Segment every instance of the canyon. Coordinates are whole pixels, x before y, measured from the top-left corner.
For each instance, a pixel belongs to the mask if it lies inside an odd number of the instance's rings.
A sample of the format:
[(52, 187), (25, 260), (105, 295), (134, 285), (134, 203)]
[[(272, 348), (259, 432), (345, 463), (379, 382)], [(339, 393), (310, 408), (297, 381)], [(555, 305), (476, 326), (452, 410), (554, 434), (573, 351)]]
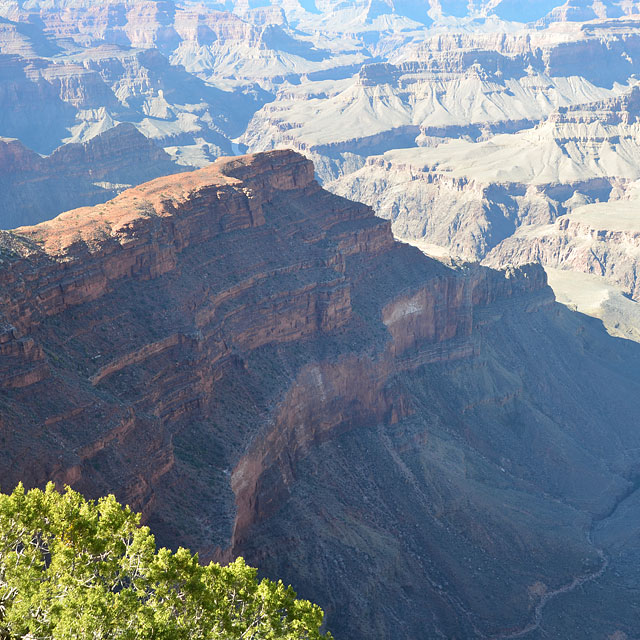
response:
[[(0, 136), (17, 139), (30, 150), (46, 156), (68, 144), (85, 143), (124, 122), (131, 125), (169, 155), (175, 166), (202, 167), (221, 155), (291, 147), (315, 161), (317, 175), (331, 191), (371, 204), (381, 216), (391, 219), (397, 236), (427, 242), (466, 260), (478, 260), (523, 224), (546, 224), (580, 204), (608, 199), (637, 177), (637, 63), (640, 52), (640, 8), (636, 2), (535, 2), (515, 10), (512, 2), (351, 2), (279, 2), (176, 3), (165, 0), (113, 0), (97, 5), (79, 0), (52, 2), (0, 1)], [(49, 215), (99, 201), (95, 189), (68, 189), (77, 193)], [(3, 227), (32, 221), (26, 197)]]
[[(125, 191), (103, 205), (72, 210), (39, 225), (1, 232), (2, 322), (0, 388), (0, 471), (4, 487), (23, 481), (36, 486), (51, 478), (95, 496), (111, 491), (142, 513), (162, 544), (190, 546), (204, 557), (224, 560), (242, 554), (268, 575), (280, 577), (325, 607), (328, 627), (339, 638), (510, 637), (539, 619), (532, 632), (564, 635), (577, 624), (587, 637), (634, 632), (634, 587), (617, 578), (631, 570), (624, 559), (638, 552), (634, 508), (637, 471), (640, 349), (635, 343), (610, 337), (598, 322), (557, 305), (542, 268), (532, 265), (498, 271), (472, 264), (450, 267), (393, 238), (389, 222), (374, 216), (371, 208), (328, 193), (314, 179), (313, 164), (294, 151), (273, 152), (222, 159), (198, 171), (163, 177)], [(571, 585), (575, 583), (611, 594), (603, 610)], [(553, 608), (564, 594), (577, 613), (569, 622)]]
[(204, 560), (228, 561), (239, 556), (321, 605), (335, 640), (446, 638), (635, 638), (638, 633), (640, 340), (639, 226), (640, 200), (640, 4), (634, 0), (382, 0), (205, 0), (197, 2), (162, 0), (0, 0), (0, 294), (0, 486), (68, 484), (92, 497), (110, 493), (140, 512), (161, 545), (191, 547)]
[(365, 166), (330, 185), (337, 193), (372, 204), (383, 217), (393, 219), (395, 233), (401, 237), (429, 239), (430, 243), (449, 249), (451, 253), (468, 260), (480, 260), (518, 229), (550, 223), (587, 203), (621, 199), (638, 179), (640, 104), (640, 87), (634, 85), (628, 92), (618, 97), (586, 105), (560, 108), (538, 126), (515, 133), (498, 135), (481, 142), (455, 140), (433, 147), (395, 149), (368, 159)]

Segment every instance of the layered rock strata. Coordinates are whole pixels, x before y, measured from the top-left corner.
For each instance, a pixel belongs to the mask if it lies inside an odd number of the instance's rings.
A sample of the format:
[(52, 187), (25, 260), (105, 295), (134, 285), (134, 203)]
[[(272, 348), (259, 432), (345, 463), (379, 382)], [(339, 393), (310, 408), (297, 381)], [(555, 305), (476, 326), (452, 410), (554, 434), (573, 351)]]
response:
[(247, 96), (217, 89), (185, 71), (182, 67), (173, 64), (157, 50), (132, 49), (114, 44), (101, 44), (91, 48), (62, 52), (55, 57), (28, 58), (17, 55), (0, 55), (0, 107), (2, 111), (0, 122), (0, 136), (18, 138), (29, 147), (40, 153), (48, 154), (64, 143), (86, 141), (122, 122), (131, 123), (160, 146), (169, 148), (174, 156), (191, 156), (199, 159), (197, 165), (202, 166), (225, 151), (231, 153), (230, 137), (240, 134), (253, 111), (255, 102), (261, 105), (262, 96)]
[[(635, 72), (634, 64), (640, 45), (640, 24), (637, 17), (560, 25), (548, 29), (508, 31), (497, 29), (488, 33), (462, 33), (453, 28), (443, 33), (426, 33), (421, 37), (407, 37), (407, 42), (390, 44), (379, 56), (384, 61), (361, 65), (356, 73), (328, 78), (308, 76), (297, 86), (282, 87), (273, 100), (257, 111), (241, 139), (254, 152), (286, 145), (296, 149), (313, 159), (323, 181), (329, 181), (359, 169), (369, 156), (396, 149), (420, 146), (430, 147), (461, 138), (469, 142), (481, 142), (496, 136), (534, 128), (557, 109), (617, 98)], [(479, 146), (473, 160), (481, 165), (483, 147)], [(586, 59), (599, 59), (599, 65), (584, 65)]]
[(423, 239), (468, 260), (478, 260), (511, 236), (519, 227), (545, 225), (587, 203), (623, 196), (631, 183), (639, 178), (640, 87), (635, 85), (620, 96), (584, 105), (560, 108), (534, 129), (496, 136), (481, 142), (458, 140), (432, 147), (397, 149), (369, 159), (362, 168), (327, 185), (336, 193), (371, 204), (381, 216), (392, 220), (394, 231), (399, 237)]
[[(323, 191), (315, 181), (312, 163), (291, 151), (225, 159), (197, 172), (156, 179), (95, 207), (72, 210), (51, 221), (1, 234), (0, 482), (5, 489), (21, 480), (32, 486), (53, 478), (94, 496), (111, 491), (143, 513), (163, 544), (184, 544), (220, 560), (241, 554), (321, 603), (338, 638), (506, 637), (529, 627), (542, 606), (577, 580), (595, 580), (605, 573), (602, 549), (594, 547), (589, 532), (596, 519), (625, 518), (615, 505), (633, 493), (637, 465), (640, 355), (556, 304), (539, 266), (497, 272), (479, 267), (449, 268), (392, 239), (389, 222), (373, 216), (371, 209)], [(618, 585), (616, 609), (594, 621), (585, 602), (577, 624), (604, 634), (632, 630), (633, 597)]]
[(640, 284), (637, 277), (640, 255), (640, 223), (638, 216), (640, 201), (636, 194), (631, 198), (587, 205), (576, 209), (572, 215), (560, 217), (554, 224), (531, 228), (524, 228), (488, 254), (484, 262), (490, 266), (509, 264), (526, 264), (535, 262), (548, 267), (596, 275), (622, 287), (635, 301), (640, 300)]

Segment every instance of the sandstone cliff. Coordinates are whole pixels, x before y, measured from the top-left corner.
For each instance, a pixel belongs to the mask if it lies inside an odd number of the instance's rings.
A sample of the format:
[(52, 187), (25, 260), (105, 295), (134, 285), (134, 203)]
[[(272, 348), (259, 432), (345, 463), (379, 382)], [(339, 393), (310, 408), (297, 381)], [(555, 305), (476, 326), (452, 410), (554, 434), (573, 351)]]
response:
[[(0, 297), (0, 481), (4, 489), (21, 480), (32, 486), (53, 479), (95, 495), (111, 491), (143, 513), (163, 544), (187, 544), (206, 556), (224, 559), (240, 553), (324, 605), (337, 638), (506, 637), (536, 622), (538, 608), (579, 582), (606, 578), (604, 553), (588, 535), (598, 519), (617, 531), (628, 521), (616, 505), (633, 494), (640, 376), (638, 350), (610, 340), (602, 330), (557, 306), (540, 267), (494, 271), (478, 267), (449, 268), (392, 239), (389, 222), (374, 217), (370, 208), (327, 193), (313, 180), (313, 165), (295, 153), (284, 151), (221, 160), (200, 171), (153, 180), (96, 207), (72, 210), (51, 221), (1, 234)], [(617, 584), (615, 610), (589, 618), (592, 603), (578, 600), (579, 624), (603, 634), (633, 629), (633, 595)], [(562, 636), (562, 620), (553, 628)]]

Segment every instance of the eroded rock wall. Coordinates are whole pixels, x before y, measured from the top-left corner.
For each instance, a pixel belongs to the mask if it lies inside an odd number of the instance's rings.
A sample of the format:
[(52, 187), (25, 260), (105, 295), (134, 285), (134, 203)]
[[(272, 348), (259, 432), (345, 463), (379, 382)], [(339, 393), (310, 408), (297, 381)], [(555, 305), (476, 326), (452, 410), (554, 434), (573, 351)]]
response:
[[(544, 594), (600, 567), (601, 557), (587, 535), (595, 517), (605, 518), (632, 486), (633, 453), (640, 445), (635, 420), (638, 409), (638, 352), (609, 343), (598, 328), (555, 305), (542, 268), (526, 267), (499, 272), (476, 266), (450, 268), (393, 239), (388, 221), (374, 217), (370, 208), (325, 192), (315, 181), (312, 163), (291, 151), (223, 159), (202, 170), (158, 179), (129, 190), (104, 205), (69, 211), (50, 222), (1, 233), (0, 482), (5, 489), (20, 481), (39, 486), (50, 479), (96, 496), (110, 491), (142, 513), (163, 544), (191, 546), (207, 558), (227, 559), (239, 553), (323, 605), (337, 637), (488, 637), (526, 628)], [(619, 594), (620, 607), (632, 610), (632, 601)]]

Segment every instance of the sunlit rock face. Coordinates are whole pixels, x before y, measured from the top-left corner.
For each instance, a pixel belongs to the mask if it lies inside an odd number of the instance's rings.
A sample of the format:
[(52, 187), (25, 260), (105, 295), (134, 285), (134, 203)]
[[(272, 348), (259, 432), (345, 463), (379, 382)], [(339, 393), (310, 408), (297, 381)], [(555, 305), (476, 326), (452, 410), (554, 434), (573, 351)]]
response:
[(0, 139), (0, 180), (5, 206), (0, 223), (6, 229), (20, 225), (33, 224), (49, 219), (79, 204), (92, 204), (106, 201), (127, 188), (155, 177), (188, 169), (173, 162), (169, 155), (129, 124), (122, 123), (82, 143), (72, 143), (64, 145), (48, 156), (43, 157), (29, 149), (16, 139)]
[(513, 234), (518, 227), (546, 224), (586, 203), (622, 197), (631, 184), (640, 177), (640, 124), (638, 106), (639, 87), (635, 86), (622, 96), (575, 107), (561, 107), (537, 127), (512, 134), (499, 135), (482, 142), (459, 140), (436, 146), (388, 151), (384, 155), (368, 159), (364, 167), (330, 184), (340, 194), (370, 203), (382, 216), (392, 220), (394, 231), (400, 237), (423, 238), (436, 245), (448, 248), (452, 254), (471, 260), (481, 259), (491, 250)]
[(627, 197), (607, 202), (590, 204), (579, 207), (569, 216), (564, 216), (551, 225), (545, 225), (522, 229), (500, 245), (486, 257), (485, 264), (492, 265), (507, 263), (514, 264), (525, 264), (536, 262), (549, 267), (601, 276), (607, 280), (620, 286), (636, 303), (640, 298), (640, 284), (637, 277), (640, 248), (640, 223), (639, 219), (640, 202), (636, 183)]
[[(181, 166), (200, 167), (225, 154), (293, 147), (315, 161), (318, 177), (327, 183), (344, 178), (334, 189), (377, 204), (362, 173), (349, 180), (371, 157), (400, 149), (438, 148), (454, 139), (476, 144), (466, 153), (467, 164), (481, 165), (487, 139), (539, 128), (557, 111), (615, 99), (628, 92), (638, 57), (638, 6), (632, 2), (543, 3), (406, 1), (372, 2), (244, 2), (185, 4), (165, 1), (113, 0), (99, 4), (81, 1), (19, 2), (0, 1), (0, 110), (0, 136), (19, 139), (27, 148), (47, 156), (63, 144), (84, 143), (122, 123), (130, 123)], [(484, 252), (518, 226), (512, 207), (525, 207), (521, 219), (547, 221), (562, 212), (562, 203), (521, 202), (516, 193), (508, 195), (506, 204), (484, 198), (485, 186), (502, 185), (499, 175), (489, 175), (471, 197), (473, 216), (483, 217), (482, 208), (493, 209), (474, 231), (474, 242), (451, 237), (451, 245), (461, 256)], [(71, 207), (96, 203), (78, 192)], [(400, 231), (421, 237), (420, 225)], [(446, 242), (445, 234), (434, 233), (430, 243)], [(447, 149), (433, 160), (440, 165), (448, 160)], [(392, 201), (389, 206), (402, 208), (407, 203)], [(379, 203), (382, 214), (387, 215), (387, 203)]]

